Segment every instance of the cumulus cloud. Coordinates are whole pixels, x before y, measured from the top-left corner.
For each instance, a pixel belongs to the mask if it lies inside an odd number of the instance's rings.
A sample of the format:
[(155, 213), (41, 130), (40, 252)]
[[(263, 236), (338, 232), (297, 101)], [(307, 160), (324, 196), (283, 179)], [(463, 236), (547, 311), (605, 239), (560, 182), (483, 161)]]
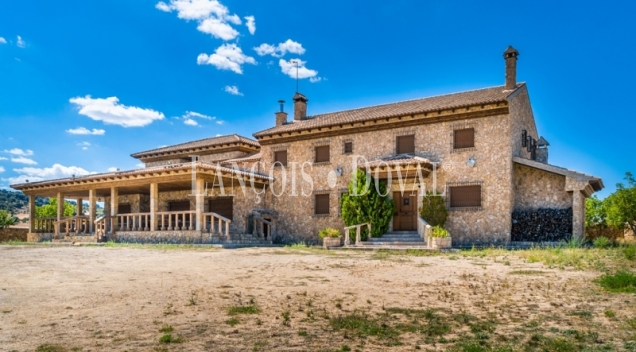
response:
[(23, 150), (19, 148), (14, 148), (10, 150), (4, 150), (5, 153), (8, 153), (13, 155), (22, 156), (30, 156), (34, 154), (35, 153), (31, 150), (27, 149), (28, 150)]
[(257, 64), (254, 58), (244, 54), (241, 49), (235, 44), (224, 44), (217, 48), (214, 54), (208, 55), (204, 53), (200, 54), (197, 59), (197, 63), (200, 65), (212, 65), (222, 70), (230, 70), (236, 73), (243, 74), (242, 65), (246, 63), (251, 64)]
[(69, 100), (71, 103), (76, 105), (79, 109), (78, 113), (97, 121), (101, 121), (107, 124), (112, 124), (124, 127), (142, 127), (150, 124), (155, 120), (160, 120), (164, 119), (164, 114), (155, 110), (123, 105), (119, 103), (118, 97), (98, 98), (92, 98), (89, 94), (85, 97), (76, 97)]
[(26, 167), (12, 170), (19, 174), (17, 177), (11, 177), (7, 179), (10, 184), (23, 183), (27, 181), (32, 182), (54, 179), (72, 177), (73, 175), (78, 176), (82, 176), (94, 173), (95, 172), (90, 172), (80, 167), (74, 166), (64, 166), (57, 163), (50, 167), (42, 168)]
[(116, 167), (110, 167), (106, 170), (109, 172), (116, 172), (120, 170)]
[(198, 126), (198, 122), (193, 119), (189, 118), (185, 118), (184, 120), (184, 124), (191, 126)]
[(75, 135), (100, 135), (100, 136), (105, 134), (105, 130), (101, 129), (92, 129), (92, 131), (84, 127), (78, 127), (78, 128), (66, 130), (67, 133)]
[(0, 38), (0, 44), (7, 44), (7, 42), (5, 38), (1, 37)]
[(8, 158), (4, 157), (0, 157), (0, 161), (3, 160), (8, 160)]
[[(299, 79), (309, 78), (312, 83), (321, 80), (317, 76), (318, 72), (314, 70), (309, 69), (305, 67), (306, 62), (299, 59), (293, 59), (289, 61), (282, 59), (279, 62), (282, 72), (290, 77), (295, 79), (297, 74)], [(296, 72), (298, 68), (298, 73)]]
[(233, 95), (243, 96), (243, 93), (240, 92), (238, 87), (234, 85), (235, 86), (227, 86), (224, 88), (225, 92), (226, 92)]
[(84, 141), (85, 142), (78, 143), (78, 147), (79, 145), (82, 149), (83, 150), (88, 150), (88, 147), (92, 145), (88, 142)]
[(36, 165), (37, 163), (37, 162), (29, 158), (22, 156), (18, 156), (20, 157), (11, 158), (11, 161), (15, 163), (20, 163), (30, 165)]
[(246, 21), (246, 25), (250, 33), (250, 34), (254, 35), (256, 30), (255, 17), (253, 16), (245, 16), (244, 18)]
[(303, 48), (301, 43), (296, 42), (290, 39), (284, 42), (277, 45), (272, 45), (264, 43), (259, 46), (254, 48), (258, 55), (263, 56), (267, 55), (271, 55), (275, 57), (281, 57), (288, 53), (291, 53), (301, 55), (305, 53), (305, 49)]
[(21, 48), (25, 48), (26, 47), (26, 43), (22, 38), (22, 37), (18, 35), (17, 37), (17, 41), (16, 45)]
[(0, 167), (0, 173), (1, 173), (5, 172), (5, 168), (1, 166)]
[(196, 112), (191, 111), (187, 111), (185, 115), (183, 115), (183, 118), (200, 118), (208, 120), (215, 120), (216, 118), (217, 117), (210, 116)]
[(156, 4), (156, 8), (165, 12), (171, 12), (176, 11), (179, 18), (186, 20), (195, 20), (199, 22), (198, 30), (204, 33), (210, 34), (217, 38), (227, 41), (235, 39), (240, 34), (230, 24), (240, 25), (241, 21), (240, 17), (236, 15), (230, 15), (228, 8), (220, 3), (218, 0), (171, 0), (167, 3), (162, 1)]

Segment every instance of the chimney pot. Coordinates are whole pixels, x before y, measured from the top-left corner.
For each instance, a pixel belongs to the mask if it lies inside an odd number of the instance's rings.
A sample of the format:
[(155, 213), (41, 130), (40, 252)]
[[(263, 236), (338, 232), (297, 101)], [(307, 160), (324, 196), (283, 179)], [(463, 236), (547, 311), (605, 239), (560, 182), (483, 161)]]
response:
[(504, 55), (506, 69), (505, 74), (505, 80), (506, 78), (505, 87), (508, 91), (516, 88), (516, 65), (517, 57), (519, 53), (516, 49), (510, 46), (504, 51), (503, 57)]
[(307, 117), (307, 104), (308, 100), (307, 97), (302, 94), (298, 92), (297, 91), (293, 98), (294, 104), (294, 120), (301, 120)]

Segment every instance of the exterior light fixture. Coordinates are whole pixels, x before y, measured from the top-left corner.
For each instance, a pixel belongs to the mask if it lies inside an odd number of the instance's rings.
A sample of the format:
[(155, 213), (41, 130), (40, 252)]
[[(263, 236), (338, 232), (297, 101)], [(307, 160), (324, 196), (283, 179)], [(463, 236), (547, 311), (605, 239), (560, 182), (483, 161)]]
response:
[(338, 167), (337, 169), (336, 167), (336, 173), (338, 176), (342, 176), (343, 174), (343, 169), (342, 167)]
[(469, 158), (466, 164), (466, 165), (470, 167), (474, 167), (476, 163), (476, 158), (473, 156), (469, 157)]

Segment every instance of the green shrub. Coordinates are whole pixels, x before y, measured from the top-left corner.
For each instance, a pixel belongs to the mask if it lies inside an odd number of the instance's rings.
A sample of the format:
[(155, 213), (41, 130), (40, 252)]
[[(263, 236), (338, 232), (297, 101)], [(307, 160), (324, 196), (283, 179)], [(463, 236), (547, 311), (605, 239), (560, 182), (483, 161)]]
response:
[(636, 292), (636, 275), (630, 272), (626, 271), (619, 271), (614, 274), (606, 274), (602, 276), (597, 280), (598, 284), (607, 290), (611, 292)]
[[(348, 187), (347, 193), (343, 194), (341, 200), (342, 218), (346, 226), (352, 226), (367, 223), (372, 224), (371, 237), (379, 237), (388, 231), (390, 222), (392, 220), (395, 207), (393, 200), (381, 195), (388, 194), (385, 180), (377, 180), (377, 189), (375, 183), (363, 170), (357, 170)], [(369, 236), (367, 226), (361, 227), (361, 237), (364, 242)]]
[(337, 229), (331, 228), (329, 227), (319, 231), (319, 234), (318, 234), (321, 239), (328, 238), (336, 238), (341, 236), (340, 231)]
[(636, 258), (636, 246), (631, 245), (623, 248), (623, 252), (627, 260), (635, 260)]
[(180, 343), (184, 342), (183, 338), (180, 336), (178, 336), (176, 337), (170, 334), (165, 334), (159, 338), (159, 342), (168, 344), (169, 343)]
[(594, 247), (599, 248), (606, 248), (610, 245), (610, 241), (607, 237), (601, 236), (594, 239), (593, 243)]
[(447, 230), (440, 226), (435, 226), (432, 228), (431, 237), (438, 238), (445, 238), (450, 237), (450, 233)]
[(443, 197), (438, 195), (433, 195), (432, 192), (427, 192), (427, 195), (423, 197), (422, 203), (422, 207), (419, 208), (420, 213), (420, 217), (426, 221), (429, 225), (434, 226), (438, 226), (443, 227), (447, 219), (448, 213), (445, 206), (445, 201)]

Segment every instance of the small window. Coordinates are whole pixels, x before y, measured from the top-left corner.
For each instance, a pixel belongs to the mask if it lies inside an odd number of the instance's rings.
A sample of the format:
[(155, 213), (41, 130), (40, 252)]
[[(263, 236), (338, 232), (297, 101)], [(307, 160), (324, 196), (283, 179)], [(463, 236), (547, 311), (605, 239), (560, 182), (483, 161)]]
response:
[(131, 208), (131, 204), (127, 203), (119, 203), (118, 206), (117, 214), (127, 214), (132, 213)]
[(415, 137), (414, 135), (411, 135), (407, 136), (398, 136), (396, 140), (397, 148), (396, 147), (397, 154), (411, 154), (415, 153)]
[(274, 163), (280, 163), (280, 165), (285, 166), (287, 165), (287, 150), (282, 150), (284, 151), (276, 151), (274, 154)]
[(465, 128), (467, 129), (454, 130), (454, 136), (453, 141), (454, 149), (470, 148), (474, 148), (474, 128)]
[(315, 195), (315, 215), (329, 215), (329, 194), (317, 194), (319, 195)]
[(190, 201), (186, 200), (184, 201), (175, 201), (169, 202), (168, 207), (170, 212), (179, 211), (190, 211)]
[(482, 198), (481, 185), (469, 185), (467, 186), (453, 186), (449, 188), (450, 194), (450, 207), (455, 208), (482, 207)]
[(320, 146), (315, 148), (315, 162), (329, 162), (330, 158), (329, 147), (328, 145), (326, 146)]
[(344, 145), (344, 154), (349, 154), (353, 153), (353, 143), (351, 142), (345, 142)]

